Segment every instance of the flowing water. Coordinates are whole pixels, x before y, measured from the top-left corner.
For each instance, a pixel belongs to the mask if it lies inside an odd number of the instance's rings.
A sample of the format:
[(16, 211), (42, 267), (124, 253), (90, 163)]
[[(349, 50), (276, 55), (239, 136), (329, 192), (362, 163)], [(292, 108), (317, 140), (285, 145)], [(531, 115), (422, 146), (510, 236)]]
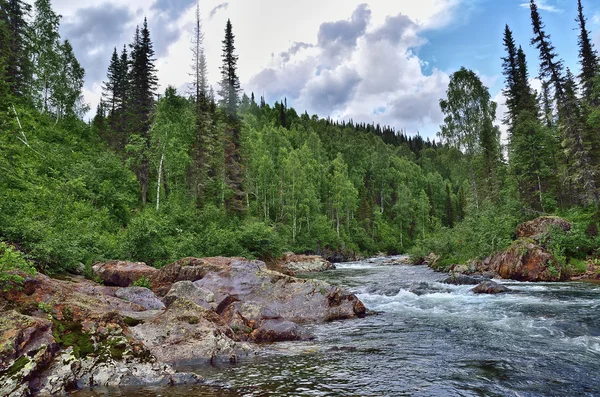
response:
[(264, 353), (233, 366), (180, 368), (194, 371), (207, 379), (209, 384), (221, 389), (211, 389), (206, 386), (97, 391), (77, 395), (162, 396), (365, 396), (600, 396), (600, 285), (581, 283), (531, 283), (503, 282), (512, 292), (499, 295), (475, 295), (469, 291), (472, 286), (452, 286), (438, 282), (445, 276), (422, 266), (385, 266), (383, 260), (340, 264), (336, 270), (314, 276), (354, 291), (368, 308), (379, 313), (362, 319), (335, 322), (311, 327), (315, 341), (271, 344)]

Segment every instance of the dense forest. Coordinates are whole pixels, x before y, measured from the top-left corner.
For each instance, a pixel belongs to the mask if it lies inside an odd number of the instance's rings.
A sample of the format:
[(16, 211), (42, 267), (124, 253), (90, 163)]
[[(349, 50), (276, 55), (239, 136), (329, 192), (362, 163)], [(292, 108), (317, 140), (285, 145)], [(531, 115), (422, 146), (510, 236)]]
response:
[(577, 21), (581, 70), (577, 76), (565, 68), (547, 35), (535, 1), (531, 0), (532, 44), (539, 52), (539, 75), (544, 85), (541, 93), (532, 89), (526, 56), (506, 25), (503, 43), (506, 53), (502, 60), (508, 111), (503, 121), (508, 127), (508, 145), (501, 143), (495, 104), (476, 73), (463, 67), (451, 76), (446, 98), (439, 101), (445, 119), (435, 142), (392, 127), (319, 118), (288, 107), (285, 97), (272, 105), (240, 91), (234, 33), (231, 21), (225, 26), (220, 80), (216, 94), (208, 82), (206, 59), (201, 19), (198, 10), (190, 54), (192, 83), (186, 93), (169, 87), (159, 95), (151, 31), (146, 20), (135, 30), (131, 44), (116, 43), (104, 84), (103, 99), (90, 123), (82, 119), (89, 110), (81, 97), (85, 73), (67, 40), (60, 40), (60, 16), (53, 11), (49, 0), (36, 0), (33, 8), (21, 0), (0, 0), (0, 242), (0, 253), (7, 264), (15, 248), (25, 253), (45, 273), (88, 269), (94, 261), (113, 259), (140, 260), (158, 267), (185, 256), (242, 256), (269, 259), (286, 251), (336, 254), (345, 257), (378, 253), (411, 253), (416, 257), (436, 252), (444, 265), (481, 258), (510, 244), (516, 223), (544, 214), (560, 214), (576, 222), (573, 232), (553, 245), (565, 266), (595, 253), (600, 192), (600, 62), (591, 40), (580, 0)]

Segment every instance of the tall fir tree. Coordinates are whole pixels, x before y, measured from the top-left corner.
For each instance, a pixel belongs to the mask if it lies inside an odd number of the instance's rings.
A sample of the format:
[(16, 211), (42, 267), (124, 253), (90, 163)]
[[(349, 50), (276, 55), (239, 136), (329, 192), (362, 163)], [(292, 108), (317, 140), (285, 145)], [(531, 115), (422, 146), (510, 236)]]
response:
[[(586, 23), (586, 19), (583, 13), (583, 8), (581, 0), (578, 0), (578, 13), (576, 21), (578, 23), (580, 32), (578, 37), (579, 53), (579, 62), (581, 66), (581, 74), (578, 76), (581, 83), (583, 95), (586, 100), (590, 100), (593, 98), (594, 90), (594, 80), (598, 72), (598, 55), (590, 38), (590, 33), (587, 29)], [(594, 105), (598, 106), (598, 97), (593, 100)]]
[(2, 51), (6, 57), (6, 65), (7, 81), (10, 87), (10, 91), (17, 97), (23, 97), (29, 94), (27, 85), (30, 81), (31, 68), (30, 55), (30, 41), (29, 26), (26, 19), (31, 11), (31, 5), (21, 0), (2, 0), (0, 3), (0, 18), (6, 23), (8, 31), (6, 46)]
[(128, 126), (130, 147), (135, 154), (134, 166), (141, 188), (141, 199), (144, 206), (147, 201), (150, 166), (149, 152), (150, 148), (150, 138), (149, 134), (151, 122), (151, 116), (155, 103), (155, 93), (157, 86), (157, 80), (153, 46), (146, 18), (145, 17), (142, 29), (137, 28), (131, 48), (130, 93), (130, 101), (128, 115), (130, 122)]
[(120, 62), (119, 56), (115, 47), (112, 54), (107, 73), (107, 80), (103, 82), (103, 86), (102, 101), (106, 103), (110, 112), (114, 114), (116, 110), (117, 106), (117, 94), (116, 94), (118, 83), (117, 81), (119, 72)]
[(235, 53), (234, 37), (231, 21), (228, 19), (225, 30), (225, 37), (222, 42), (223, 48), (220, 89), (219, 94), (221, 98), (219, 102), (226, 118), (225, 149), (225, 173), (226, 181), (229, 191), (225, 202), (228, 212), (235, 214), (241, 214), (245, 209), (245, 195), (243, 183), (244, 175), (241, 155), (240, 122), (237, 114), (239, 103), (240, 84), (237, 72), (237, 65), (238, 57)]

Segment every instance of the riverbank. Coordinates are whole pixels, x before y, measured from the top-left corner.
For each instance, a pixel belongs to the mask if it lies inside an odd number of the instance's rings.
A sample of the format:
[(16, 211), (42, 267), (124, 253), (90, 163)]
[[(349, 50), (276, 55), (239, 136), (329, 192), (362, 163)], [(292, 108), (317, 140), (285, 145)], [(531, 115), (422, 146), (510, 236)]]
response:
[[(95, 265), (96, 275), (104, 280), (104, 286), (77, 276), (58, 281), (40, 274), (26, 277), (22, 287), (0, 293), (1, 322), (0, 327), (0, 394), (9, 396), (48, 395), (92, 387), (192, 384), (201, 381), (195, 374), (175, 371), (174, 367), (186, 362), (206, 363), (235, 362), (241, 357), (257, 354), (263, 342), (311, 339), (313, 334), (303, 325), (364, 316), (366, 309), (356, 296), (322, 281), (303, 280), (269, 270), (263, 262), (234, 258), (186, 258), (158, 270), (141, 263), (115, 262)], [(141, 280), (150, 288), (122, 286)]]

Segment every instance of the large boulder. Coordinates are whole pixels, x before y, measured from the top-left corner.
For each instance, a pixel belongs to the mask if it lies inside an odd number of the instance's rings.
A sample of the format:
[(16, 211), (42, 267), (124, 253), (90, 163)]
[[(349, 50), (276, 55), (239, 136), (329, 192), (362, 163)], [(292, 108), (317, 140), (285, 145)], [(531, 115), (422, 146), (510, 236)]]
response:
[(141, 341), (158, 360), (169, 363), (196, 362), (203, 360), (213, 362), (214, 360), (235, 362), (239, 356), (250, 354), (253, 350), (249, 345), (233, 341), (234, 334), (219, 315), (214, 312), (181, 297), (170, 304), (166, 311), (152, 320), (131, 328), (133, 335)]
[(291, 253), (286, 253), (283, 258), (278, 262), (279, 269), (274, 269), (287, 274), (295, 274), (319, 272), (328, 270), (335, 269), (335, 266), (325, 259), (320, 256), (314, 255), (298, 255)]
[(93, 272), (105, 285), (110, 286), (127, 287), (143, 277), (149, 278), (157, 272), (157, 269), (147, 265), (142, 262), (111, 261), (104, 263), (97, 263), (92, 266)]
[(485, 280), (470, 290), (476, 294), (497, 294), (506, 292), (510, 289), (503, 285), (498, 283), (491, 280)]
[[(269, 312), (274, 316), (297, 323), (310, 322), (320, 322), (364, 316), (366, 311), (365, 307), (356, 296), (322, 281), (310, 280), (302, 280), (276, 272), (267, 269), (265, 264), (259, 261), (233, 260), (227, 268), (217, 272), (211, 272), (205, 275), (202, 279), (195, 282), (197, 286), (213, 292), (222, 312), (228, 308), (223, 303), (239, 301), (244, 302), (252, 302), (258, 307)], [(246, 320), (262, 320), (259, 318), (247, 318)]]
[(557, 229), (566, 232), (570, 231), (572, 226), (571, 223), (559, 217), (553, 216), (545, 216), (520, 224), (515, 231), (518, 238), (530, 238), (539, 243), (545, 235), (546, 237), (551, 230), (552, 229)]
[(506, 250), (492, 257), (485, 270), (490, 270), (502, 278), (523, 281), (537, 282), (540, 281), (561, 281), (567, 278), (568, 275), (562, 273), (561, 265), (553, 255), (530, 239), (521, 238), (517, 240)]

